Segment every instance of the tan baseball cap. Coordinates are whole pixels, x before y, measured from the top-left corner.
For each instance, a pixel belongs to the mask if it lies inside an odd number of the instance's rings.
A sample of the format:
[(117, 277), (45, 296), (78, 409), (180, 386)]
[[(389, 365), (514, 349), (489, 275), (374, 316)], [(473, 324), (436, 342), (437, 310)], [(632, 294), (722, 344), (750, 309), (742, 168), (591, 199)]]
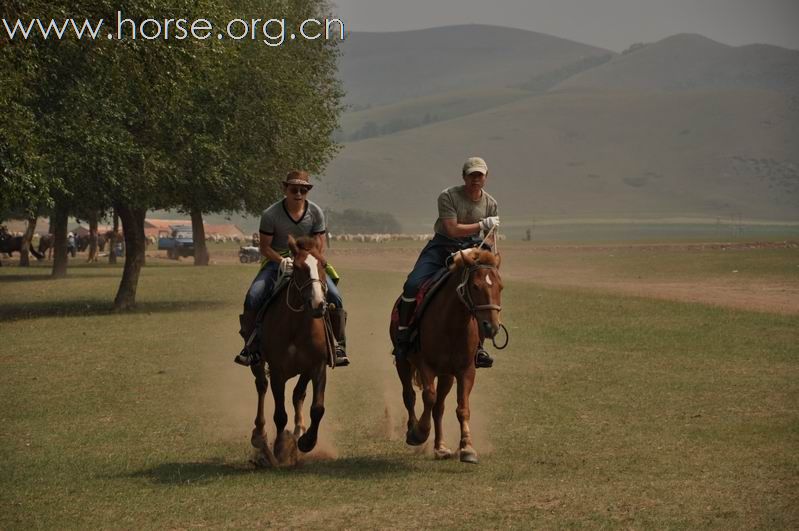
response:
[(478, 171), (484, 174), (487, 174), (488, 170), (486, 162), (482, 158), (478, 157), (469, 157), (463, 165), (462, 174), (464, 176), (468, 175), (474, 172)]
[(310, 177), (308, 173), (304, 171), (292, 170), (287, 174), (286, 178), (283, 182), (284, 185), (296, 185), (303, 186), (310, 189), (314, 186), (310, 182)]

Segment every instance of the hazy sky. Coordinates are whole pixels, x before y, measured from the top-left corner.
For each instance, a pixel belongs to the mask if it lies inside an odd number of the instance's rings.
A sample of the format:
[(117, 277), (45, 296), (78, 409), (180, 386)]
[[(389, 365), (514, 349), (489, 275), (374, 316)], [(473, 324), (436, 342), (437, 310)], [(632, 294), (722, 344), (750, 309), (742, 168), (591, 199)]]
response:
[(395, 31), (458, 24), (479, 23), (527, 29), (619, 51), (636, 42), (652, 42), (677, 33), (698, 33), (723, 43), (736, 45), (765, 42), (799, 50), (799, 0), (464, 0), (332, 0), (338, 7), (335, 11), (351, 31)]

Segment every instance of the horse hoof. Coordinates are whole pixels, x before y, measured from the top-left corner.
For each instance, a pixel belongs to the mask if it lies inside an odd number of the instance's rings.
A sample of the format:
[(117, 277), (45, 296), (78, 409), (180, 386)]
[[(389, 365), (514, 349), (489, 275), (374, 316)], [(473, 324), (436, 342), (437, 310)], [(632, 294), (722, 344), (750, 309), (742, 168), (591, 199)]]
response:
[(297, 440), (293, 434), (286, 430), (284, 430), (277, 438), (275, 443), (274, 454), (279, 466), (294, 466), (298, 463)]
[(253, 430), (251, 438), (251, 445), (257, 449), (261, 449), (265, 446), (266, 442), (264, 433)]
[(444, 460), (449, 459), (453, 456), (453, 452), (445, 446), (443, 446), (434, 450), (434, 456), (436, 460)]
[(406, 444), (413, 446), (419, 446), (425, 443), (429, 435), (429, 433), (424, 436), (419, 435), (415, 430), (408, 430), (406, 434)]
[(473, 450), (461, 450), (460, 455), (460, 461), (466, 463), (474, 464), (478, 464), (479, 460), (475, 451)]
[(316, 437), (311, 437), (309, 433), (306, 433), (299, 438), (297, 444), (297, 448), (304, 453), (310, 452), (314, 448), (316, 444)]
[(262, 452), (258, 452), (251, 460), (251, 462), (255, 467), (260, 469), (271, 468), (272, 465), (267, 457)]

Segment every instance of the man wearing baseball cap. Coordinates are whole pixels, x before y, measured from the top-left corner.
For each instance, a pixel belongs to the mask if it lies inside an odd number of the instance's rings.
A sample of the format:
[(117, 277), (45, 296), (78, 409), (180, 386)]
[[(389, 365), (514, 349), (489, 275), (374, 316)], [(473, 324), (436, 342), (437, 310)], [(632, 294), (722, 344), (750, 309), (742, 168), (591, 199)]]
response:
[[(410, 338), (409, 324), (416, 306), (416, 296), (420, 286), (444, 267), (447, 259), (453, 252), (480, 244), (482, 240), (481, 235), (490, 231), (499, 225), (498, 208), (496, 200), (483, 189), (488, 175), (487, 163), (481, 157), (469, 157), (462, 166), (463, 185), (453, 186), (442, 191), (438, 198), (438, 217), (434, 226), (435, 235), (425, 246), (404, 285), (399, 310), (399, 323), (396, 348), (394, 353), (400, 360), (408, 354)], [(492, 367), (493, 360), (484, 349), (481, 341), (476, 357), (476, 367)]]
[[(252, 283), (245, 298), (243, 313), (240, 317), (241, 328), (240, 333), (246, 342), (255, 328), (257, 315), (261, 307), (268, 299), (277, 279), (279, 266), (282, 259), (289, 256), (288, 237), (314, 236), (317, 240), (320, 252), (324, 255), (326, 226), (323, 210), (316, 204), (307, 199), (308, 194), (312, 187), (309, 174), (304, 171), (292, 170), (283, 182), (284, 199), (273, 204), (262, 213), (259, 231), (259, 249), (264, 258), (261, 268)], [(336, 351), (336, 366), (350, 365), (345, 350), (345, 333), (346, 313), (343, 307), (343, 302), (335, 282), (339, 277), (331, 266), (327, 263), (327, 301), (336, 307), (330, 311), (331, 324), (337, 342)], [(257, 340), (251, 342), (233, 359), (236, 363), (247, 366), (257, 363), (260, 353), (256, 350), (261, 343)]]

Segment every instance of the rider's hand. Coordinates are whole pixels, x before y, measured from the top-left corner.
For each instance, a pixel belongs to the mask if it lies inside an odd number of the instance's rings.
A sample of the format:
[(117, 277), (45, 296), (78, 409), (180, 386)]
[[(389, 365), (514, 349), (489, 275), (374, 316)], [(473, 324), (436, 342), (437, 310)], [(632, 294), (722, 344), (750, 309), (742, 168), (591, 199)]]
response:
[(487, 232), (491, 230), (500, 225), (500, 220), (498, 216), (489, 217), (482, 219), (479, 223), (480, 229)]

